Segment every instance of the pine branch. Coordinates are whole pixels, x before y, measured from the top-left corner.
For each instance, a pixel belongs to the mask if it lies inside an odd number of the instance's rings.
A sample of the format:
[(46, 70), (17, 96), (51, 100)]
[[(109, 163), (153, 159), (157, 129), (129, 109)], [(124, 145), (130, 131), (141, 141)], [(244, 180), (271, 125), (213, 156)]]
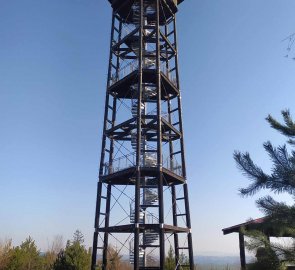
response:
[(261, 232), (262, 231), (256, 230), (242, 230), (242, 232), (248, 239), (246, 242), (246, 246), (249, 251), (257, 250), (259, 247), (263, 246), (268, 245), (269, 242), (266, 235)]
[(261, 198), (256, 201), (256, 203), (261, 210), (268, 216), (269, 216), (273, 213), (274, 209), (276, 209), (279, 205), (280, 204), (276, 201), (270, 196), (266, 196), (266, 197)]
[(272, 174), (270, 178), (269, 188), (273, 191), (277, 193), (287, 192), (290, 194), (294, 194), (295, 190), (295, 165), (294, 152), (292, 152), (292, 156), (289, 155), (287, 150), (286, 145), (281, 146), (277, 148), (273, 147), (270, 142), (264, 144), (265, 149), (268, 153), (272, 160), (274, 165), (272, 169)]
[(258, 192), (259, 190), (264, 189), (269, 189), (276, 193), (288, 192), (290, 194), (295, 195), (295, 171), (294, 156), (289, 157), (286, 146), (285, 145), (277, 148), (274, 148), (270, 142), (266, 142), (264, 145), (265, 150), (267, 151), (274, 164), (271, 175), (264, 173), (262, 169), (256, 165), (255, 165), (250, 156), (247, 152), (242, 154), (242, 153), (236, 151), (234, 154), (234, 158), (236, 162), (238, 167), (244, 175), (248, 177), (252, 182), (247, 188), (243, 188), (239, 190), (242, 196), (251, 196)]
[(239, 190), (242, 196), (251, 196), (258, 192), (261, 189), (266, 188), (269, 176), (265, 174), (262, 170), (262, 169), (255, 165), (250, 156), (247, 152), (243, 154), (240, 154), (242, 153), (236, 151), (234, 154), (234, 158), (236, 162), (238, 167), (242, 172), (245, 175), (253, 181), (252, 185), (251, 183), (247, 188), (244, 188)]
[(264, 212), (267, 217), (263, 224), (264, 230), (271, 229), (272, 233), (278, 236), (284, 236), (288, 235), (290, 237), (295, 237), (295, 205), (291, 206), (287, 205), (286, 203), (280, 202), (275, 201), (271, 196), (267, 196), (255, 201), (259, 209)]
[(253, 251), (257, 251), (257, 253), (259, 249), (263, 249), (264, 253), (267, 257), (265, 258), (270, 265), (274, 263), (278, 267), (273, 267), (276, 269), (281, 269), (280, 266), (282, 266), (284, 262), (294, 262), (295, 260), (295, 242), (293, 245), (289, 246), (285, 246), (282, 244), (275, 242), (270, 242), (265, 234), (258, 230), (252, 230), (250, 231), (246, 231), (242, 232), (249, 238), (246, 242), (246, 246), (248, 250)]
[(293, 138), (295, 137), (295, 124), (291, 118), (289, 110), (284, 110), (280, 113), (282, 114), (284, 119), (285, 125), (279, 122), (274, 118), (270, 115), (267, 115), (269, 116), (265, 119), (268, 121), (272, 128), (273, 128), (277, 130), (284, 135), (288, 137)]
[(288, 154), (285, 145), (281, 147), (275, 149), (269, 141), (263, 144), (263, 145), (265, 149), (268, 153), (270, 157), (276, 166), (280, 166), (281, 168), (286, 170), (290, 168)]
[(281, 113), (285, 122), (286, 126), (290, 128), (291, 129), (295, 129), (295, 124), (291, 117), (290, 112), (287, 108), (286, 110), (282, 110)]

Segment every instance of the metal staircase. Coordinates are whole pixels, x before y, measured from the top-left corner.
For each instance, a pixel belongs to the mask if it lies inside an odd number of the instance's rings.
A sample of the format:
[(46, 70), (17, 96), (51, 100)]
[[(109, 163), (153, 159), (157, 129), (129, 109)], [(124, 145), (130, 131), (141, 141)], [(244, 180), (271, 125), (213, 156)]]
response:
[[(143, 188), (142, 201), (140, 208), (139, 220), (141, 224), (145, 224), (150, 220), (147, 208), (158, 204), (158, 195), (154, 188)], [(151, 230), (147, 230), (142, 236), (142, 242), (139, 249), (139, 267), (146, 267), (146, 246), (151, 246), (159, 240), (159, 234)], [(147, 143), (144, 136), (141, 136), (141, 142), (142, 162), (144, 166), (153, 167), (157, 166), (157, 158), (155, 153), (145, 153), (145, 149), (147, 148)], [(143, 66), (147, 69), (156, 67), (156, 51), (149, 51), (145, 44), (143, 52), (145, 56)], [(156, 87), (142, 84), (143, 98), (149, 100), (157, 96), (157, 91)], [(140, 7), (138, 3), (136, 3), (132, 6), (133, 18), (134, 24), (137, 26), (140, 22)], [(132, 103), (131, 110), (132, 116), (135, 117), (138, 115), (138, 100), (134, 98), (131, 102)], [(131, 146), (135, 151), (137, 147), (137, 132), (131, 132)], [(133, 249), (134, 238), (130, 242), (130, 252), (129, 256), (131, 264), (134, 264), (134, 247)], [(135, 224), (135, 209), (130, 202), (130, 223)], [(134, 42), (130, 46), (137, 57), (139, 54), (139, 42)], [(151, 14), (155, 13), (155, 9), (150, 5), (145, 5), (146, 14)], [(145, 103), (141, 102), (140, 105), (140, 114), (145, 115), (147, 107)], [(138, 85), (137, 84), (130, 86), (134, 97), (137, 97), (138, 89)], [(144, 29), (144, 35), (147, 36), (151, 34), (150, 29)], [(146, 182), (145, 177), (141, 181)]]
[[(134, 264), (134, 248), (133, 244), (134, 240), (133, 238), (129, 243), (129, 251), (130, 249), (129, 260), (130, 264)], [(139, 267), (144, 267), (145, 263), (145, 253), (144, 249), (140, 248), (139, 249)]]
[[(138, 100), (136, 99), (132, 99), (132, 103), (131, 110), (132, 116), (135, 117), (137, 116), (138, 106)], [(141, 114), (144, 114), (145, 110), (145, 104), (141, 102), (140, 105)]]
[[(148, 213), (147, 208), (152, 207), (158, 207), (158, 193), (151, 188), (144, 188), (142, 196), (142, 203), (140, 206), (140, 211), (139, 218), (140, 224), (146, 224), (152, 222), (153, 218), (151, 214)], [(152, 230), (146, 230), (142, 235), (142, 241), (139, 248), (139, 266), (142, 267), (146, 266), (146, 247), (152, 247), (159, 239), (159, 234)], [(129, 244), (129, 262), (134, 265), (134, 249), (133, 247), (134, 239), (132, 239)], [(130, 223), (135, 224), (135, 210), (131, 202), (130, 204)], [(150, 184), (152, 183), (143, 179), (146, 183)]]

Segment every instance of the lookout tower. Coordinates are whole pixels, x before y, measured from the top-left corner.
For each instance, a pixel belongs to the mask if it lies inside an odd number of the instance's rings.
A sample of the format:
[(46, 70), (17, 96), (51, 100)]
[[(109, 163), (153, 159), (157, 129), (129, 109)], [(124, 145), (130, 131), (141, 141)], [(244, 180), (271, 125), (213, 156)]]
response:
[(102, 143), (96, 206), (92, 261), (92, 269), (116, 269), (119, 255), (133, 270), (164, 269), (166, 257), (169, 249), (174, 255), (176, 269), (194, 269), (193, 251), (184, 147), (180, 86), (179, 82), (176, 16), (179, 6), (184, 0), (109, 0), (113, 10), (112, 19), (109, 62), (105, 106)]

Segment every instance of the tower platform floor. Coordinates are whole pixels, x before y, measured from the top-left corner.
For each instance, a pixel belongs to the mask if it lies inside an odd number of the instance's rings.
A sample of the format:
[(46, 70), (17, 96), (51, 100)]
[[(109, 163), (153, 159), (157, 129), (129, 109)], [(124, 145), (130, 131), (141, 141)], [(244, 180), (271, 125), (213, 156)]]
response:
[[(98, 228), (97, 231), (98, 232), (120, 233), (130, 233), (134, 232), (135, 228), (135, 224), (127, 224), (129, 225), (111, 226), (107, 228), (103, 227)], [(171, 233), (175, 232), (180, 233), (188, 233), (190, 229), (188, 228), (179, 227), (165, 224), (163, 225), (164, 233)], [(143, 232), (149, 230), (154, 231), (156, 232), (160, 230), (160, 224), (139, 224), (139, 228), (140, 232)]]
[[(130, 99), (134, 97), (134, 95), (131, 90), (131, 86), (138, 81), (138, 72), (139, 71), (135, 70), (122, 79), (114, 83), (109, 89), (111, 94), (119, 98), (123, 98)], [(164, 100), (171, 99), (179, 95), (179, 91), (170, 79), (161, 71), (161, 83), (162, 81), (161, 90), (161, 99)], [(143, 83), (152, 83), (156, 84), (157, 78), (156, 70), (150, 69), (143, 69)], [(157, 99), (156, 96), (150, 99)]]
[[(101, 177), (101, 181), (105, 183), (116, 185), (135, 185), (136, 167), (134, 166), (106, 175)], [(185, 183), (185, 179), (181, 176), (175, 173), (168, 169), (163, 167), (161, 172), (163, 177), (163, 185), (166, 186), (176, 185), (183, 184)], [(158, 175), (158, 168), (156, 167), (141, 167), (141, 171), (142, 175), (150, 177), (155, 177), (155, 179)]]

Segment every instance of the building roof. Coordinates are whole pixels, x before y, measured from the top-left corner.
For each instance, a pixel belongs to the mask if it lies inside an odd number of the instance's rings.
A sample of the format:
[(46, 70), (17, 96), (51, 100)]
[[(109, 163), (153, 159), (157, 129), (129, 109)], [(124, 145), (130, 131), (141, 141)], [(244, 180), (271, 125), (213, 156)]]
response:
[(269, 224), (266, 223), (267, 219), (267, 217), (263, 217), (257, 219), (251, 220), (247, 222), (236, 225), (226, 228), (222, 229), (224, 235), (230, 234), (233, 233), (240, 233), (242, 229), (246, 230), (257, 230), (262, 232), (269, 237), (291, 237), (289, 234), (280, 232), (280, 230), (274, 225), (267, 223)]
[(224, 235), (231, 234), (236, 232), (236, 233), (240, 232), (241, 228), (250, 229), (256, 227), (258, 227), (254, 225), (263, 224), (265, 220), (265, 217), (261, 218), (260, 218), (253, 220), (251, 220), (247, 222), (236, 225), (226, 228), (222, 229)]

